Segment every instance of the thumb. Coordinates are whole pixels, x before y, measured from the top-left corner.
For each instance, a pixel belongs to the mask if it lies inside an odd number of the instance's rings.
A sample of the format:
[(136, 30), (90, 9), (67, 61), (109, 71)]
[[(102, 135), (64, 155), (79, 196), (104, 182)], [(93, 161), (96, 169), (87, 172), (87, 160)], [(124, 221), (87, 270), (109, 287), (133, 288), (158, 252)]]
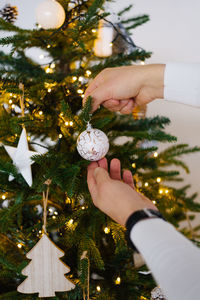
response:
[(104, 168), (99, 167), (94, 170), (94, 175), (97, 185), (98, 185), (110, 179), (110, 177), (108, 173)]

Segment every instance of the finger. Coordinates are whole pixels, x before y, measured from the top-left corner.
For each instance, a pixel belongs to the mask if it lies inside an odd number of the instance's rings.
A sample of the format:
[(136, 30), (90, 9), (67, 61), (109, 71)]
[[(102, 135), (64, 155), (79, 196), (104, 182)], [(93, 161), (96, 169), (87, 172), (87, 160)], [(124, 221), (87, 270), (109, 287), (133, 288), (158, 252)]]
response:
[(93, 92), (88, 95), (91, 96), (93, 101), (92, 106), (92, 112), (96, 110), (99, 106), (102, 103), (107, 100), (113, 99), (113, 94), (111, 86), (109, 83), (106, 83), (106, 84), (98, 86)]
[(131, 98), (131, 100), (129, 100), (128, 104), (119, 111), (123, 114), (128, 114), (132, 113), (132, 111), (134, 106), (134, 102)]
[(124, 170), (123, 173), (123, 181), (127, 184), (132, 188), (135, 189), (133, 178), (132, 174), (130, 170)]
[(96, 89), (98, 85), (97, 84), (96, 79), (93, 79), (90, 83), (86, 90), (85, 91), (83, 101), (83, 105), (84, 105), (87, 99), (87, 98), (89, 95), (91, 93)]
[(100, 167), (96, 167), (98, 168), (95, 168), (94, 172), (94, 176), (96, 181), (97, 187), (102, 183), (107, 181), (110, 180), (110, 177), (107, 171), (104, 169)]
[(108, 166), (107, 159), (105, 158), (102, 159), (98, 161), (98, 166), (105, 169), (107, 172), (108, 170)]
[(96, 183), (94, 175), (94, 171), (98, 166), (97, 162), (93, 162), (88, 166), (87, 171), (87, 179), (88, 187), (92, 197), (96, 197), (97, 193), (97, 190)]
[(120, 160), (116, 159), (112, 159), (110, 165), (110, 177), (113, 179), (117, 180), (121, 180), (121, 165)]
[(120, 101), (118, 100), (112, 99), (110, 100), (104, 101), (102, 104), (105, 108), (110, 109), (110, 108), (119, 106)]
[(104, 107), (105, 107), (110, 110), (115, 111), (119, 111), (128, 104), (129, 100), (129, 99), (120, 100), (112, 99), (110, 100), (108, 100), (102, 103)]

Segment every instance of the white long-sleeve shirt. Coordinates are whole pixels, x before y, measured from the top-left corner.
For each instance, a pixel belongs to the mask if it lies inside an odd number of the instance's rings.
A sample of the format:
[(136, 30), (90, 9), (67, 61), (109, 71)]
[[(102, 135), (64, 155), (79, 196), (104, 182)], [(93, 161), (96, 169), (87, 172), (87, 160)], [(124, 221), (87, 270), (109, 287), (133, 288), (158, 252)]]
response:
[[(198, 248), (181, 234), (170, 224), (160, 219), (148, 219), (138, 222), (133, 228), (130, 234), (130, 238), (142, 255), (158, 284), (168, 300), (195, 300), (200, 299), (200, 249)], [(200, 64), (170, 63), (166, 65), (164, 80), (164, 99), (168, 101), (172, 101), (200, 107)]]

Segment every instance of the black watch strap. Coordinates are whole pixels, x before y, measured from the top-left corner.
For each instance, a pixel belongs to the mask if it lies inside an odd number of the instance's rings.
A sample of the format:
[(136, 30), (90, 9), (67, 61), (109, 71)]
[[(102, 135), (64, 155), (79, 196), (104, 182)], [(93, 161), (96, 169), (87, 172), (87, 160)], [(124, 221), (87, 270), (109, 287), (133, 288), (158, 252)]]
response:
[(165, 220), (161, 213), (159, 211), (151, 209), (143, 208), (145, 209), (141, 210), (135, 212), (130, 215), (126, 222), (126, 226), (125, 224), (127, 230), (126, 234), (127, 242), (128, 240), (128, 245), (134, 250), (138, 252), (139, 252), (133, 243), (130, 238), (130, 235), (131, 231), (135, 224), (142, 220), (150, 218), (160, 218), (164, 220)]

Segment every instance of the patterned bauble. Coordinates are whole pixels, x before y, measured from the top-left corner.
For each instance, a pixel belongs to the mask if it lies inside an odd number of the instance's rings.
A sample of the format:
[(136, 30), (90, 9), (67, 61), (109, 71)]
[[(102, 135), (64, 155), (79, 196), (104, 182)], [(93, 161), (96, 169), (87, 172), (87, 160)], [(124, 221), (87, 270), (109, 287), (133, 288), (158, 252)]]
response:
[(80, 155), (85, 159), (91, 161), (97, 161), (104, 157), (107, 153), (109, 149), (109, 142), (107, 137), (104, 132), (100, 131), (102, 130), (92, 128), (92, 127), (88, 122), (87, 128), (85, 131), (80, 134), (77, 140), (77, 149)]
[(155, 287), (151, 292), (151, 300), (166, 300), (166, 299), (163, 294), (162, 289), (161, 291), (160, 287)]
[(54, 29), (58, 28), (62, 26), (65, 20), (66, 14), (65, 16), (65, 11), (61, 4), (56, 1), (52, 0), (46, 0), (43, 2), (41, 2), (37, 8), (36, 13), (36, 18), (39, 25), (44, 29)]
[(12, 24), (16, 21), (18, 14), (18, 10), (16, 6), (11, 6), (10, 4), (6, 4), (4, 8), (1, 11), (0, 9), (0, 14), (3, 19), (8, 22)]

